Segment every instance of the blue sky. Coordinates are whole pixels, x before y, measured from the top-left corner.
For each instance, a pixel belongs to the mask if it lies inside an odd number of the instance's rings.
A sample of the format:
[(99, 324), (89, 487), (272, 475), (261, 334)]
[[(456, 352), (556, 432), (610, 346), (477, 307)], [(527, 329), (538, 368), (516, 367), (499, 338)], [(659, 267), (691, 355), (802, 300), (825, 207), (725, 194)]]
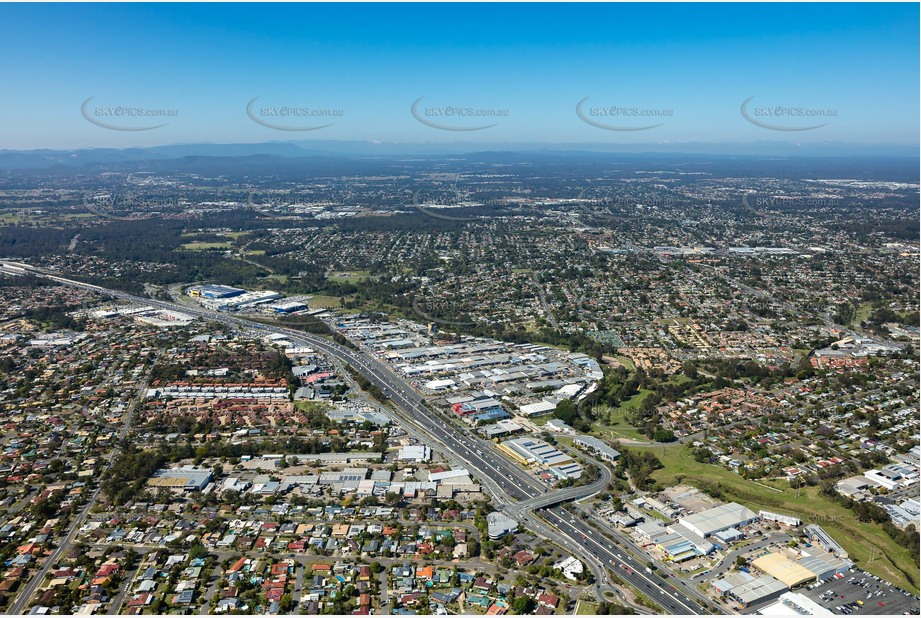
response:
[[(195, 142), (254, 142), (304, 139), (415, 142), (561, 142), (646, 143), (789, 141), (918, 144), (919, 131), (919, 8), (917, 4), (840, 4), (490, 4), (372, 4), (302, 5), (192, 4), (0, 5), (0, 76), (6, 93), (0, 100), (0, 148), (122, 147)], [(98, 108), (118, 106), (176, 110), (177, 116), (163, 119), (108, 117)], [(334, 118), (269, 117), (262, 108), (284, 106), (342, 111)], [(247, 117), (246, 105), (257, 96), (256, 117), (283, 126), (333, 125), (316, 131), (282, 131), (263, 126)], [(507, 115), (483, 119), (433, 115), (445, 107), (506, 111)], [(119, 131), (97, 126), (81, 114), (81, 106), (90, 96), (89, 117), (120, 128), (169, 124), (149, 131)], [(476, 131), (449, 131), (426, 125), (410, 114), (411, 105), (422, 96), (417, 115), (432, 123), (455, 128), (497, 125)], [(661, 124), (655, 128), (631, 131), (599, 129), (576, 115), (576, 104), (585, 98), (582, 117), (622, 129)], [(749, 117), (779, 128), (823, 127), (802, 131), (778, 131), (746, 121), (739, 108), (750, 96)], [(772, 116), (763, 115), (777, 107), (818, 110), (822, 118), (798, 116), (787, 108)], [(660, 117), (628, 116), (622, 110), (604, 108), (652, 110)]]

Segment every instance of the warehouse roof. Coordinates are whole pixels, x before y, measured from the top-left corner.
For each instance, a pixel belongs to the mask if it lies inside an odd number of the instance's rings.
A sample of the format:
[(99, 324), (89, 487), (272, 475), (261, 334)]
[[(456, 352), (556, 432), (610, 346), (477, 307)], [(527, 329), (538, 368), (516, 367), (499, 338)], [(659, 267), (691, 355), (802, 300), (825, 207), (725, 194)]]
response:
[(756, 559), (751, 563), (758, 569), (782, 582), (789, 587), (794, 587), (806, 582), (816, 579), (816, 573), (793, 561), (783, 554), (779, 552), (774, 552)]
[(743, 525), (748, 522), (757, 519), (758, 515), (746, 507), (737, 503), (728, 503), (680, 519), (681, 523), (703, 536), (707, 536), (721, 530)]
[(788, 590), (788, 586), (767, 574), (754, 580), (731, 589), (730, 594), (745, 605), (753, 605), (765, 600), (778, 593)]

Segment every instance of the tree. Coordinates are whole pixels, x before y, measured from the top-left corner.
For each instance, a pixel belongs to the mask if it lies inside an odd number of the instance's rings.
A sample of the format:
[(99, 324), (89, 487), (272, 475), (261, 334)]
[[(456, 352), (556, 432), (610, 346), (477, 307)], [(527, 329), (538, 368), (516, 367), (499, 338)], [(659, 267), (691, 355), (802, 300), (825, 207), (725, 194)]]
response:
[(511, 603), (511, 607), (515, 614), (520, 615), (530, 614), (533, 610), (536, 604), (535, 604), (534, 600), (529, 597), (522, 596), (520, 597), (515, 597)]
[(199, 543), (195, 543), (190, 549), (189, 554), (190, 559), (204, 558), (208, 555), (208, 551), (204, 546)]

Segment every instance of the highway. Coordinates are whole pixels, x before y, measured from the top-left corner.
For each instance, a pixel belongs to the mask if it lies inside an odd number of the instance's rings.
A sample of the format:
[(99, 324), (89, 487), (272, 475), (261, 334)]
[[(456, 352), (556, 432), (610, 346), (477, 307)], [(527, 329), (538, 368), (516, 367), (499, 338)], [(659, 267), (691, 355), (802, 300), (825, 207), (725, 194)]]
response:
[[(130, 302), (186, 313), (241, 329), (283, 334), (293, 342), (319, 350), (352, 366), (379, 388), (394, 403), (394, 413), (399, 419), (429, 436), (445, 450), (460, 459), (495, 499), (494, 506), (578, 555), (591, 564), (607, 565), (623, 579), (671, 613), (680, 614), (699, 614), (703, 611), (680, 590), (672, 590), (671, 584), (657, 576), (647, 576), (643, 571), (646, 566), (625, 552), (615, 553), (612, 542), (598, 538), (597, 532), (585, 522), (578, 520), (559, 505), (563, 502), (584, 498), (600, 491), (612, 480), (608, 466), (599, 466), (600, 478), (591, 484), (550, 492), (541, 482), (519, 466), (500, 455), (491, 442), (469, 436), (427, 406), (422, 397), (380, 360), (369, 354), (311, 334), (284, 327), (267, 325), (200, 307), (144, 298), (61, 277), (57, 274), (20, 263), (0, 262), (0, 269), (17, 274), (25, 272), (44, 277), (64, 285), (85, 289)], [(597, 590), (608, 587), (607, 575), (602, 573), (603, 580), (597, 583)], [(541, 508), (539, 519), (534, 512)], [(623, 562), (627, 569), (616, 567)]]
[(687, 594), (679, 590), (672, 590), (671, 580), (681, 588), (680, 579), (672, 577), (664, 579), (658, 575), (645, 573), (645, 564), (641, 564), (627, 552), (617, 546), (615, 542), (603, 537), (572, 513), (561, 507), (554, 507), (541, 512), (541, 517), (565, 534), (603, 563), (609, 565), (612, 571), (616, 572), (617, 576), (672, 614), (697, 614), (706, 613), (699, 605), (688, 598)]

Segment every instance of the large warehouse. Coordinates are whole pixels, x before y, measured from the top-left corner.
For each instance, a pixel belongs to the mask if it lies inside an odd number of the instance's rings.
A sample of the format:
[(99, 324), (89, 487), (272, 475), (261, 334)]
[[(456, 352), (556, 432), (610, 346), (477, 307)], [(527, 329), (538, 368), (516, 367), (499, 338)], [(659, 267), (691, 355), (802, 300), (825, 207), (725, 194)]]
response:
[(773, 552), (757, 559), (752, 562), (753, 566), (765, 573), (779, 580), (791, 588), (793, 588), (808, 582), (827, 580), (839, 574), (847, 572), (854, 565), (851, 561), (824, 554), (802, 557), (797, 560), (792, 559), (780, 552)]
[(726, 596), (738, 602), (741, 606), (746, 608), (753, 605), (757, 605), (777, 599), (788, 590), (787, 586), (778, 580), (768, 575), (764, 575), (741, 585), (732, 588), (726, 592)]
[(157, 471), (152, 478), (148, 479), (147, 485), (154, 488), (179, 489), (187, 492), (204, 490), (213, 478), (213, 470), (206, 468), (200, 468), (190, 465), (177, 468), (164, 468)]
[(515, 459), (524, 464), (538, 463), (547, 466), (561, 465), (573, 462), (572, 458), (542, 440), (531, 438), (520, 438), (502, 443), (498, 446)]
[(238, 296), (244, 294), (245, 290), (228, 286), (220, 285), (206, 285), (199, 287), (190, 289), (188, 293), (192, 296), (199, 296), (210, 299), (228, 298)]
[(775, 578), (783, 583), (789, 588), (793, 588), (810, 581), (815, 581), (816, 574), (779, 552), (774, 552), (753, 560), (752, 565), (761, 571)]
[(515, 460), (524, 465), (538, 464), (544, 466), (552, 473), (561, 478), (568, 478), (575, 479), (581, 477), (582, 469), (571, 457), (545, 442), (534, 438), (527, 437), (505, 441), (497, 446)]
[(732, 528), (739, 528), (758, 520), (758, 515), (748, 508), (736, 503), (728, 503), (679, 519), (680, 523), (699, 535), (705, 538), (718, 532)]

